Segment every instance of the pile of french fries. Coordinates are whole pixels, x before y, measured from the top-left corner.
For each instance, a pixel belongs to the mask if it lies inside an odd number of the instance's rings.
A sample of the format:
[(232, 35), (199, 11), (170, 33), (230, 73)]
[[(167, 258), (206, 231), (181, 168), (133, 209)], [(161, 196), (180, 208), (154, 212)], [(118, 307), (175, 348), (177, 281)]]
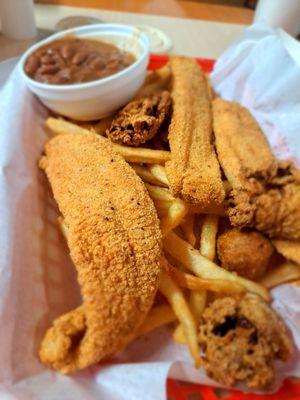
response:
[[(220, 295), (239, 295), (246, 292), (250, 292), (262, 297), (266, 302), (270, 300), (269, 289), (285, 282), (300, 279), (300, 266), (287, 262), (269, 271), (258, 283), (241, 277), (222, 268), (216, 264), (216, 244), (219, 220), (222, 210), (202, 210), (188, 204), (172, 195), (164, 166), (165, 162), (170, 159), (170, 153), (166, 151), (143, 148), (135, 148), (112, 144), (116, 151), (128, 162), (143, 181), (155, 206), (160, 220), (163, 239), (164, 255), (162, 262), (162, 272), (159, 290), (170, 305), (153, 306), (146, 320), (139, 330), (137, 336), (143, 335), (158, 327), (171, 322), (175, 323), (173, 338), (177, 343), (187, 345), (194, 360), (196, 368), (200, 366), (200, 354), (197, 337), (202, 314), (208, 302)], [(87, 126), (82, 126), (61, 119), (49, 118), (46, 123), (47, 127), (55, 134), (85, 134), (95, 130)], [(98, 125), (96, 133), (104, 136), (107, 125), (105, 121)], [(58, 219), (62, 230), (67, 235), (62, 219)], [(228, 190), (228, 182), (224, 182), (225, 190)]]

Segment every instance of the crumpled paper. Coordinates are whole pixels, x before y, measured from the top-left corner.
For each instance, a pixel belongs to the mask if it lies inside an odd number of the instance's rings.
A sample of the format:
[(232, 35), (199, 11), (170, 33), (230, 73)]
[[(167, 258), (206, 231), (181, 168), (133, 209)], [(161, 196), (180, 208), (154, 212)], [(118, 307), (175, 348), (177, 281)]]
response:
[[(97, 400), (164, 400), (166, 396), (165, 382), (168, 376), (197, 383), (218, 385), (205, 376), (204, 372), (195, 370), (186, 347), (172, 343), (170, 328), (166, 327), (157, 330), (133, 343), (124, 351), (116, 356), (111, 364), (98, 365), (67, 377), (47, 369), (38, 361), (38, 348), (46, 328), (55, 317), (79, 304), (80, 297), (74, 269), (71, 264), (65, 243), (57, 229), (56, 218), (58, 214), (43, 173), (38, 170), (37, 163), (47, 136), (42, 126), (47, 112), (26, 88), (17, 66), (0, 94), (0, 267), (0, 400)], [(249, 107), (261, 124), (276, 154), (281, 158), (291, 158), (300, 164), (300, 137), (297, 132), (300, 125), (300, 93), (299, 89), (300, 70), (286, 51), (276, 32), (263, 26), (253, 26), (248, 29), (243, 37), (229, 48), (217, 62), (212, 78), (216, 92), (226, 99), (236, 100)], [(296, 350), (294, 358), (287, 365), (279, 365), (281, 380), (287, 375), (300, 376), (300, 288), (289, 285), (283, 285), (273, 290), (274, 308), (282, 315), (294, 338)]]

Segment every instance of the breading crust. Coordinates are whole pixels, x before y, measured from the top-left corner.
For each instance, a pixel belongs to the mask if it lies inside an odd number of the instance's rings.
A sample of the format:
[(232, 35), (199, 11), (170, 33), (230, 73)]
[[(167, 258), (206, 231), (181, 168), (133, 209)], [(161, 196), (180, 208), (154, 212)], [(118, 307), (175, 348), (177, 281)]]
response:
[(166, 170), (171, 188), (175, 196), (179, 196), (188, 202), (205, 207), (212, 205), (219, 205), (223, 202), (225, 194), (221, 179), (220, 167), (213, 147), (212, 122), (212, 117), (209, 92), (206, 78), (195, 60), (183, 57), (171, 57), (170, 64), (173, 77), (171, 96), (173, 101), (173, 112), (169, 129), (169, 141), (171, 153), (171, 160), (166, 163)]
[(127, 104), (124, 108), (120, 110), (114, 118), (110, 127), (106, 132), (109, 139), (117, 143), (132, 146), (139, 146), (152, 139), (158, 132), (160, 128), (166, 120), (168, 120), (171, 108), (171, 99), (168, 90), (154, 95), (136, 100), (134, 100)]
[(249, 388), (258, 389), (272, 388), (276, 381), (276, 368), (274, 363), (278, 360), (286, 361), (293, 355), (293, 345), (288, 335), (282, 320), (268, 305), (257, 296), (246, 294), (243, 298), (224, 297), (213, 302), (206, 308), (201, 319), (199, 338), (200, 346), (204, 353), (203, 358), (204, 366), (208, 375), (224, 385), (232, 386), (237, 383), (244, 382)]
[(270, 241), (257, 231), (242, 231), (236, 228), (234, 228), (227, 231), (219, 236), (217, 242), (218, 257), (221, 262), (221, 266), (227, 270), (235, 272), (241, 276), (250, 279), (255, 280), (263, 275), (266, 270), (274, 250)]
[(56, 200), (68, 230), (68, 242), (71, 257), (76, 267), (84, 305), (57, 319), (48, 331), (42, 343), (40, 353), (41, 360), (53, 368), (65, 373), (81, 369), (110, 356), (123, 348), (132, 340), (138, 327), (143, 321), (151, 306), (158, 287), (160, 273), (161, 237), (158, 218), (153, 204), (143, 183), (122, 157), (116, 154), (107, 140), (94, 134), (80, 135), (60, 135), (50, 140), (45, 147), (46, 156), (42, 159), (40, 164), (48, 176)]
[(219, 98), (213, 101), (213, 109), (215, 142), (219, 160), (225, 174), (233, 189), (230, 194), (228, 212), (230, 220), (233, 226), (252, 226), (271, 237), (280, 237), (290, 239), (300, 239), (300, 174), (290, 162), (277, 160), (274, 156), (260, 127), (248, 110), (239, 104), (223, 100)]

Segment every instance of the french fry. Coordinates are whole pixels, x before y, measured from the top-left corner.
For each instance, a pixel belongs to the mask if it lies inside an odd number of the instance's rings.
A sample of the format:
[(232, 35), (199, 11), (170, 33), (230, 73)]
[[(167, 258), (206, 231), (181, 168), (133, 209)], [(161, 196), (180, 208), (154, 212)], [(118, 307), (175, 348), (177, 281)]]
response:
[[(176, 282), (180, 286), (192, 290), (192, 291), (207, 290), (218, 293), (235, 294), (240, 294), (245, 292), (245, 288), (240, 284), (236, 282), (223, 279), (206, 279), (200, 278), (184, 272), (168, 264), (167, 268), (170, 275)], [(201, 298), (201, 303), (203, 300)]]
[(167, 253), (183, 264), (188, 269), (201, 278), (206, 279), (228, 280), (228, 281), (237, 283), (243, 286), (247, 291), (255, 293), (259, 295), (263, 298), (268, 301), (270, 300), (270, 296), (266, 288), (256, 283), (236, 275), (218, 266), (214, 263), (201, 255), (199, 251), (193, 248), (189, 243), (177, 236), (174, 232), (170, 232), (164, 239), (164, 247)]
[(87, 134), (91, 132), (91, 131), (78, 125), (74, 123), (72, 123), (62, 119), (54, 118), (51, 117), (46, 120), (46, 125), (53, 133), (58, 134)]
[(200, 352), (198, 344), (197, 335), (197, 331), (196, 322), (191, 312), (188, 304), (185, 298), (183, 293), (179, 287), (171, 278), (165, 270), (162, 270), (161, 279), (159, 288), (162, 294), (166, 297), (179, 321), (183, 325), (185, 330), (185, 334), (189, 348), (191, 354), (195, 362), (195, 367), (200, 367), (201, 362), (200, 357)]
[(162, 218), (161, 220), (161, 224), (162, 237), (166, 236), (169, 232), (175, 228), (181, 223), (188, 211), (188, 207), (185, 202), (180, 199), (175, 199), (174, 201), (169, 208), (168, 211), (167, 215)]
[(162, 184), (167, 187), (169, 187), (169, 182), (166, 174), (165, 169), (162, 165), (154, 164), (153, 165), (149, 165), (149, 167), (148, 167), (153, 176)]
[[(126, 161), (136, 163), (164, 164), (170, 157), (170, 152), (161, 150), (155, 150), (144, 148), (135, 148), (124, 146), (114, 143), (112, 144), (116, 152), (125, 158)], [(85, 128), (80, 127), (80, 126), (61, 119), (49, 118), (46, 121), (46, 125), (53, 133), (58, 134), (87, 134), (93, 132)], [(102, 140), (108, 140), (103, 137), (102, 136)], [(99, 135), (99, 140), (101, 137)]]
[(95, 124), (93, 126), (94, 129), (97, 134), (102, 135), (102, 136), (106, 134), (106, 130), (109, 129), (115, 116), (116, 115), (112, 115), (104, 118), (100, 120)]
[[(202, 291), (195, 291), (191, 292), (189, 304), (193, 315), (198, 324), (200, 320), (206, 304), (206, 300), (207, 294), (205, 290), (200, 290)], [(173, 338), (176, 343), (181, 344), (186, 344), (186, 340), (184, 328), (182, 324), (179, 324), (176, 328), (173, 333)]]
[[(102, 136), (106, 135), (106, 130), (110, 128), (112, 122), (115, 116), (116, 115), (112, 115), (107, 117), (106, 117), (96, 122), (97, 121), (91, 122), (82, 122), (78, 123), (79, 126)], [(72, 122), (72, 123), (76, 124), (76, 121)]]
[(165, 189), (162, 188), (157, 186), (152, 185), (145, 183), (147, 184), (145, 184), (149, 193), (150, 197), (154, 200), (166, 201), (171, 202), (175, 201), (175, 199), (171, 193)]
[(170, 152), (162, 150), (156, 150), (145, 148), (135, 148), (127, 146), (123, 146), (118, 144), (113, 143), (113, 146), (116, 152), (124, 157), (125, 160), (132, 163), (138, 163), (159, 164), (163, 164), (170, 159)]
[(149, 72), (149, 73), (146, 77), (145, 81), (143, 85), (137, 94), (136, 97), (137, 98), (147, 97), (157, 93), (159, 91), (167, 88), (169, 82), (171, 78), (171, 70), (168, 64), (166, 64), (166, 65), (159, 69)]
[(285, 258), (296, 263), (296, 264), (300, 264), (300, 240), (275, 239), (277, 240), (272, 240), (272, 243), (279, 254), (283, 255)]
[(176, 320), (176, 316), (174, 312), (170, 306), (166, 305), (162, 305), (160, 306), (154, 307), (149, 313), (146, 319), (143, 323), (138, 330), (137, 335), (137, 336), (141, 336), (146, 334), (155, 329), (163, 325), (165, 325), (175, 321)]
[(172, 203), (173, 202), (167, 201), (162, 201), (153, 199), (153, 202), (156, 209), (158, 215), (160, 219), (161, 219), (167, 215), (168, 213), (168, 211)]
[(269, 289), (279, 285), (285, 283), (295, 280), (300, 279), (300, 265), (289, 262), (285, 262), (266, 273), (259, 281), (260, 284)]
[(196, 237), (194, 231), (194, 214), (190, 214), (186, 215), (182, 223), (181, 222), (181, 227), (184, 233), (186, 239), (189, 243), (190, 245), (194, 247), (196, 242)]
[(199, 206), (190, 204), (189, 207), (189, 212), (192, 214), (212, 214), (220, 216), (226, 216), (225, 205), (225, 201), (223, 204), (218, 206), (200, 207)]
[(215, 259), (216, 247), (216, 238), (218, 227), (218, 215), (206, 215), (203, 221), (200, 242), (200, 251), (201, 255), (207, 258), (212, 261)]
[(173, 338), (174, 340), (177, 344), (186, 345), (187, 343), (186, 339), (185, 334), (184, 326), (181, 324), (179, 324), (175, 329), (173, 333)]
[(143, 181), (154, 185), (161, 185), (161, 183), (150, 171), (147, 167), (143, 167), (137, 164), (131, 164), (131, 166), (135, 171), (141, 178)]
[(57, 219), (57, 221), (59, 225), (59, 227), (63, 235), (66, 240), (68, 239), (68, 229), (65, 224), (64, 222), (64, 218), (61, 216), (60, 215)]
[(194, 290), (190, 293), (190, 297), (189, 301), (191, 310), (195, 318), (197, 323), (199, 324), (200, 320), (205, 308), (207, 299), (207, 291), (205, 290)]
[(190, 298), (190, 306), (197, 323), (200, 321), (202, 315), (206, 305), (207, 295), (207, 294), (206, 290), (198, 290), (192, 292)]

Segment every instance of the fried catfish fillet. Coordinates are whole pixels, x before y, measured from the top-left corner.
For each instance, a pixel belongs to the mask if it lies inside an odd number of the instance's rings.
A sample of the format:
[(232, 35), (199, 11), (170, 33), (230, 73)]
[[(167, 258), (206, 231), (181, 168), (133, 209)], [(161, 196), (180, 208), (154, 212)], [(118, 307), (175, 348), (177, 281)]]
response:
[(228, 213), (232, 226), (250, 226), (272, 237), (280, 237), (290, 239), (300, 239), (300, 175), (292, 163), (285, 161), (279, 161), (275, 158), (259, 125), (247, 109), (238, 104), (217, 98), (213, 102), (213, 108), (215, 143), (219, 160), (225, 174), (233, 189), (230, 193)]
[(173, 110), (168, 136), (171, 153), (171, 159), (166, 165), (166, 170), (171, 188), (175, 196), (181, 197), (187, 202), (205, 207), (213, 205), (219, 205), (223, 202), (225, 194), (221, 179), (220, 167), (213, 147), (212, 116), (210, 99), (211, 97), (206, 78), (194, 59), (182, 57), (171, 57), (170, 62), (172, 77), (172, 86), (171, 95), (173, 102)]
[(276, 379), (276, 368), (274, 363), (278, 360), (286, 361), (293, 355), (293, 345), (288, 335), (282, 320), (260, 297), (247, 293), (243, 298), (224, 297), (213, 302), (206, 308), (200, 322), (199, 343), (203, 353), (203, 363), (208, 375), (222, 384), (230, 386), (243, 382), (251, 389), (264, 389), (273, 387)]
[(45, 147), (45, 156), (41, 159), (40, 166), (45, 170), (68, 231), (68, 243), (71, 257), (75, 265), (84, 303), (78, 308), (58, 318), (48, 330), (41, 345), (40, 357), (43, 362), (51, 367), (64, 373), (70, 373), (105, 359), (126, 346), (134, 337), (136, 331), (145, 318), (152, 305), (158, 286), (160, 273), (161, 237), (158, 218), (153, 204), (143, 183), (122, 157), (116, 154), (108, 140), (95, 134), (60, 135), (50, 140)]

